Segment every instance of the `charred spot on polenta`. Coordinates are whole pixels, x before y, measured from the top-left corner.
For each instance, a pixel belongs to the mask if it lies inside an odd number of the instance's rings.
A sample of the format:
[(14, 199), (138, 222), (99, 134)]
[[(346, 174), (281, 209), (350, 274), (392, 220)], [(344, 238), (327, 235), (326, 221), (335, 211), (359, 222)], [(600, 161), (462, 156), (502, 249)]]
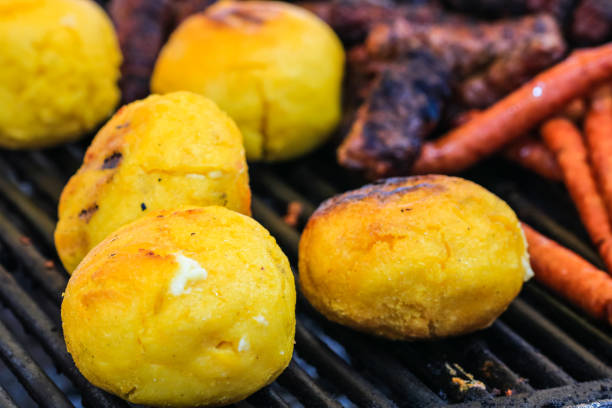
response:
[(122, 153), (114, 151), (111, 155), (107, 156), (104, 160), (101, 168), (104, 169), (113, 169), (117, 167), (118, 167), (121, 162), (123, 157)]
[(88, 207), (81, 210), (78, 215), (79, 219), (85, 220), (85, 224), (89, 222), (91, 218), (99, 208), (99, 207), (96, 202), (94, 204)]

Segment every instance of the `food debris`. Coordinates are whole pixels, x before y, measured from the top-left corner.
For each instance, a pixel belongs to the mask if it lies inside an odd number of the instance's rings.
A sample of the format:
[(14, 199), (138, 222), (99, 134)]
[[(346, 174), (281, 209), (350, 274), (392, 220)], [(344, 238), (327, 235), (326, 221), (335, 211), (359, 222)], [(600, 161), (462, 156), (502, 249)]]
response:
[(466, 392), (470, 389), (475, 388), (486, 390), (486, 387), (484, 383), (480, 381), (475, 379), (473, 375), (465, 371), (459, 364), (455, 363), (451, 366), (447, 363), (444, 364), (448, 372), (452, 376), (451, 380), (453, 383), (458, 385), (460, 392)]
[(54, 262), (51, 260), (47, 260), (44, 264), (45, 268), (50, 269), (54, 268), (55, 266)]
[(31, 245), (32, 243), (31, 239), (29, 237), (25, 236), (21, 236), (19, 239), (20, 243), (22, 243), (24, 245)]
[(303, 210), (303, 207), (301, 203), (296, 201), (291, 201), (288, 205), (286, 214), (283, 219), (286, 224), (293, 227), (297, 226), (300, 216)]

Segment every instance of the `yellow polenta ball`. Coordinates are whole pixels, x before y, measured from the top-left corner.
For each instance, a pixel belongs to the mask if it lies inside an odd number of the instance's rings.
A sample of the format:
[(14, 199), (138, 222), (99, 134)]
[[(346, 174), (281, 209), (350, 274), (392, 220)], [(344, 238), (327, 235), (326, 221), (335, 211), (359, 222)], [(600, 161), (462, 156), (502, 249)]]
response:
[(525, 240), (516, 216), (506, 203), (477, 184), (459, 178), (436, 175), (418, 177), (394, 178), (366, 186), (330, 199), (320, 206), (309, 221), (301, 238), (299, 250), (299, 273), (301, 289), (312, 305), (328, 318), (359, 330), (397, 339), (424, 339), (458, 335), (487, 327), (503, 312), (520, 291), (523, 281), (532, 276)]
[(93, 0), (1, 0), (0, 5), (0, 146), (8, 148), (38, 147), (51, 145), (74, 139), (93, 129), (98, 123), (111, 114), (120, 96), (117, 85), (121, 56), (116, 36), (112, 24), (106, 14)]
[(59, 203), (59, 219), (55, 233), (56, 249), (66, 269), (71, 272), (91, 248), (119, 227), (153, 210), (189, 205), (221, 205), (245, 214), (250, 214), (250, 192), (247, 167), (240, 133), (234, 122), (211, 101), (199, 95), (187, 92), (178, 92), (162, 96), (155, 95), (122, 107), (99, 132), (88, 149), (81, 167), (64, 188)]
[(62, 302), (62, 322), (67, 347), (81, 373), (95, 385), (135, 403), (158, 406), (182, 406), (187, 407), (228, 404), (240, 400), (273, 381), (287, 367), (292, 355), (295, 325), (295, 290), (293, 276), (287, 259), (268, 232), (253, 219), (222, 207), (211, 206), (203, 208), (184, 208), (153, 213), (119, 229), (92, 250), (71, 276)]
[(248, 160), (280, 160), (293, 158), (308, 152), (324, 142), (339, 122), (341, 112), (340, 98), (344, 59), (344, 53), (341, 43), (329, 26), (308, 11), (296, 6), (278, 2), (250, 1), (246, 2), (221, 2), (211, 7), (204, 13), (193, 15), (178, 27), (162, 50), (156, 64), (151, 83), (154, 92), (163, 93), (182, 89), (200, 93), (212, 99), (238, 123), (243, 135)]

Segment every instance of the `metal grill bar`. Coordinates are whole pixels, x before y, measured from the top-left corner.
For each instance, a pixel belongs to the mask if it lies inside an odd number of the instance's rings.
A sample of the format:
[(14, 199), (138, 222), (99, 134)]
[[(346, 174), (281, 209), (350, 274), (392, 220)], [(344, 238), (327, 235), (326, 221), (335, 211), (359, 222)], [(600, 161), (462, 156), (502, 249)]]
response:
[(55, 408), (73, 408), (73, 406), (64, 395), (42, 370), (31, 357), (20, 345), (4, 324), (0, 321), (0, 357), (10, 368), (35, 401), (42, 407)]
[(263, 186), (269, 190), (271, 194), (283, 200), (285, 204), (292, 202), (298, 202), (302, 204), (302, 212), (301, 217), (303, 220), (307, 220), (315, 210), (314, 205), (306, 200), (302, 195), (298, 193), (285, 183), (282, 179), (278, 177), (272, 172), (267, 169), (262, 168), (258, 168), (255, 173), (255, 177)]
[(297, 164), (292, 170), (288, 177), (294, 182), (293, 184), (298, 185), (315, 197), (317, 201), (322, 201), (336, 194), (337, 190), (330, 184), (316, 175), (313, 171), (303, 164)]
[(66, 285), (67, 278), (63, 275), (41, 255), (29, 241), (23, 239), (24, 235), (9, 220), (3, 212), (0, 212), (0, 240), (5, 243), (18, 258), (35, 281), (42, 287), (46, 294), (57, 303), (61, 303), (61, 295)]
[(289, 405), (274, 391), (269, 388), (271, 387), (267, 387), (257, 392), (248, 399), (248, 400), (252, 402), (257, 406), (262, 406), (272, 408), (289, 408)]
[(252, 196), (252, 209), (253, 217), (263, 224), (272, 234), (286, 253), (290, 260), (297, 260), (298, 257), (299, 235), (296, 230), (287, 225), (278, 215), (259, 198), (255, 195)]
[(125, 403), (119, 399), (106, 393), (91, 385), (80, 373), (76, 368), (70, 356), (66, 350), (65, 344), (59, 333), (60, 329), (56, 326), (17, 283), (14, 279), (4, 268), (0, 266), (0, 298), (8, 305), (24, 327), (34, 335), (58, 367), (82, 392), (87, 402), (93, 407), (107, 408), (116, 407), (128, 407)]
[(325, 328), (326, 332), (329, 332), (347, 348), (352, 358), (361, 361), (371, 372), (382, 380), (400, 399), (406, 406), (425, 407), (443, 404), (443, 401), (406, 368), (399, 363), (392, 355), (381, 351), (382, 347), (378, 344), (373, 344), (376, 339), (369, 339), (365, 340), (361, 334), (349, 331), (339, 326), (327, 323)]
[(15, 402), (4, 388), (0, 386), (0, 407), (5, 408), (18, 408)]
[(503, 322), (499, 320), (492, 325), (488, 332), (488, 337), (492, 339), (491, 344), (497, 344), (496, 352), (501, 352), (514, 357), (508, 359), (519, 372), (529, 373), (530, 382), (534, 385), (542, 388), (551, 387), (557, 387), (565, 385), (574, 384), (575, 380), (532, 346), (519, 336)]
[[(57, 200), (63, 188), (62, 178), (60, 174), (54, 170), (50, 162), (39, 152), (30, 152), (19, 154), (13, 153), (6, 157), (12, 167), (15, 168), (29, 180), (33, 180), (37, 188), (49, 198)], [(41, 162), (46, 163), (44, 166)]]
[(281, 374), (277, 380), (280, 384), (292, 392), (308, 407), (333, 408), (342, 408), (342, 406), (321, 389), (308, 375), (305, 371), (300, 368), (293, 359), (286, 370)]
[(44, 243), (50, 247), (54, 247), (53, 234), (56, 225), (51, 218), (38, 207), (35, 203), (22, 193), (12, 184), (3, 177), (0, 177), (0, 194), (14, 205), (32, 224), (32, 225), (41, 236), (45, 242)]
[(584, 381), (612, 377), (612, 369), (604, 364), (592, 354), (579, 344), (564, 333), (521, 299), (516, 299), (504, 314), (503, 319), (533, 343), (539, 346), (544, 353), (552, 357), (561, 364), (571, 375), (579, 380)]
[(612, 338), (604, 333), (582, 318), (575, 312), (547, 293), (542, 289), (534, 285), (526, 285), (524, 291), (525, 299), (531, 303), (538, 306), (537, 309), (549, 317), (551, 317), (567, 331), (597, 353), (606, 357), (608, 361), (612, 361)]
[(300, 353), (315, 363), (315, 365), (340, 384), (350, 398), (362, 406), (375, 408), (393, 408), (397, 406), (353, 370), (342, 360), (311, 334), (298, 322), (296, 326), (296, 344), (299, 348)]

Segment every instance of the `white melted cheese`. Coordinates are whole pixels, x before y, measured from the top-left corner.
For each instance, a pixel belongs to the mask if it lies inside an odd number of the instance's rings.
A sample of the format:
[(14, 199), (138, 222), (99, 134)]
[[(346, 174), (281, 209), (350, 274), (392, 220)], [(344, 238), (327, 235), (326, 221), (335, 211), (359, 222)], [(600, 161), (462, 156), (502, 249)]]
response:
[(527, 250), (528, 246), (527, 240), (521, 227), (519, 223), (519, 227), (524, 244), (525, 248), (525, 253), (523, 254), (522, 261), (523, 268), (525, 272), (524, 273), (524, 282), (528, 281), (530, 279), (534, 276), (534, 273), (531, 267), (530, 262), (529, 254)]
[(178, 296), (183, 294), (190, 293), (191, 289), (186, 289), (186, 286), (189, 281), (202, 280), (207, 279), (207, 271), (196, 261), (179, 253), (174, 254), (176, 262), (178, 263), (178, 269), (170, 284), (169, 292), (173, 295)]
[(206, 174), (190, 173), (186, 175), (188, 178), (199, 179), (220, 179), (224, 174), (222, 171), (218, 170), (213, 170), (215, 171), (211, 171)]
[(260, 315), (256, 316), (254, 316), (253, 319), (259, 323), (265, 326), (268, 326), (269, 323), (268, 322), (265, 318), (264, 316)]
[(238, 350), (239, 352), (246, 351), (250, 349), (250, 345), (248, 341), (245, 337), (242, 337), (239, 342), (238, 346)]

